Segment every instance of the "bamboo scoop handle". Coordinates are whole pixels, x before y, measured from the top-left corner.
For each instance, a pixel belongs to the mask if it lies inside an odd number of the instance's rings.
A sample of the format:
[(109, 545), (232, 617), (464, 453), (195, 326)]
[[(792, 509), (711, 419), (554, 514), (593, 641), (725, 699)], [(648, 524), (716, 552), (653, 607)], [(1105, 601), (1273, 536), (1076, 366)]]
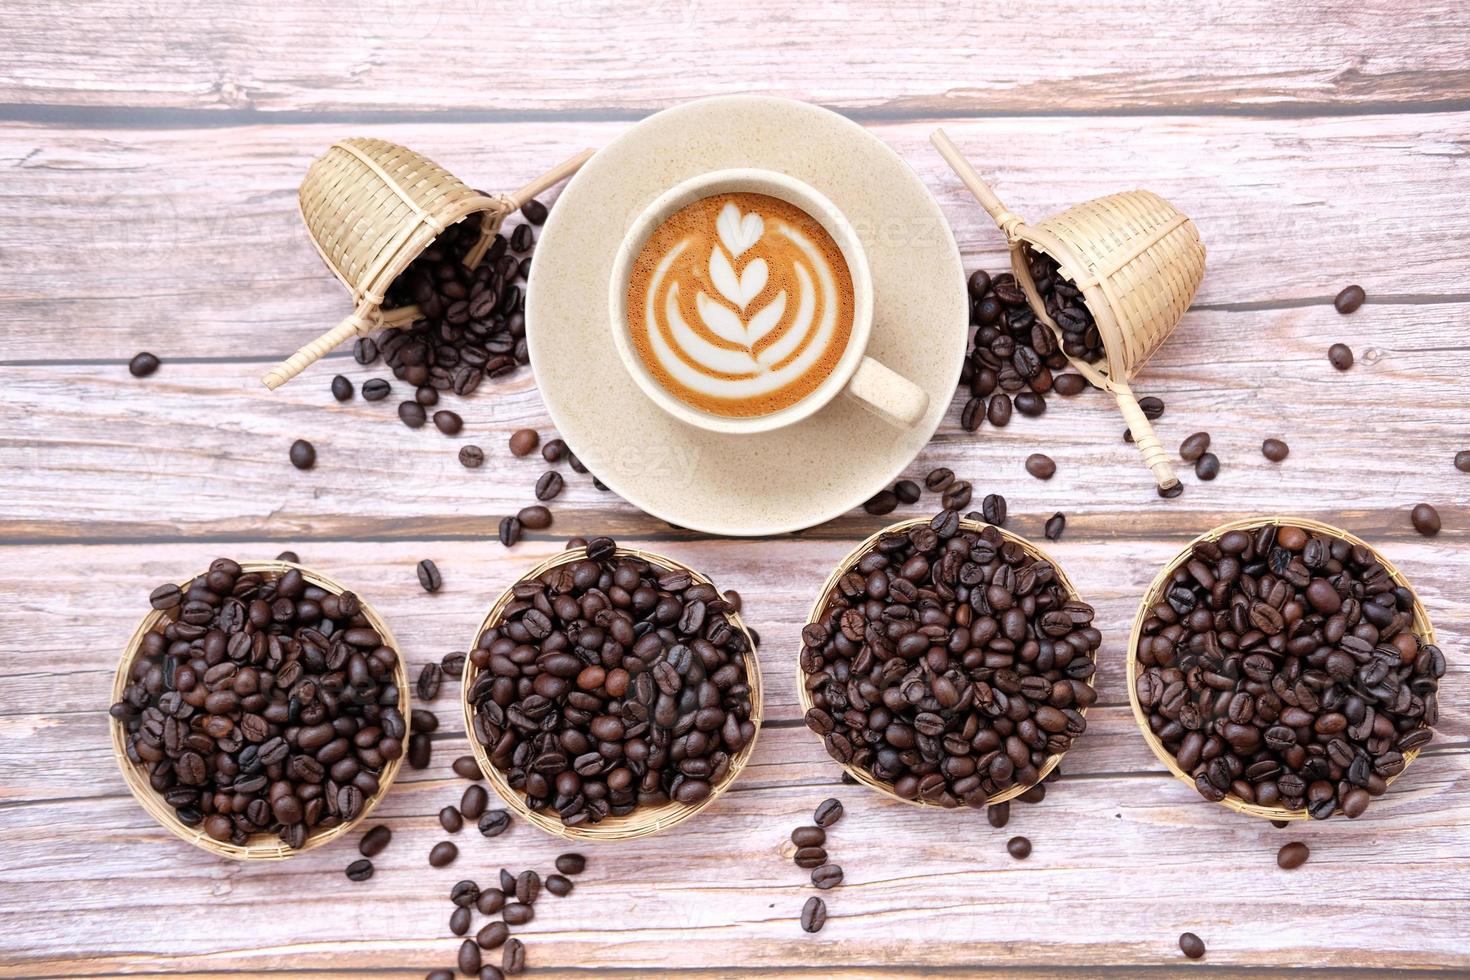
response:
[(268, 371), (262, 379), (268, 389), (275, 390), (298, 375), (309, 366), (347, 340), (375, 328), (377, 324), (376, 306), (365, 300), (357, 309), (332, 329), (301, 348), (287, 359)]
[(1114, 395), (1131, 433), (1145, 463), (1153, 471), (1159, 491), (1163, 493), (1179, 485), (1180, 481), (1173, 471), (1169, 455), (1163, 448), (1150, 423), (1128, 385), (1113, 380), (1107, 387)]
[(494, 219), (483, 224), (480, 240), (464, 255), (463, 264), (470, 269), (475, 269), (492, 243), (504, 218), (544, 191), (560, 183), (576, 173), (595, 151), (591, 149), (584, 149), (510, 194), (494, 195), (499, 202)]
[(1006, 207), (942, 129), (937, 129), (930, 136), (931, 141), (945, 161), (949, 164), (961, 181), (990, 215), (1000, 229), (1012, 242), (1015, 238), (1014, 230), (1024, 222), (1020, 217)]

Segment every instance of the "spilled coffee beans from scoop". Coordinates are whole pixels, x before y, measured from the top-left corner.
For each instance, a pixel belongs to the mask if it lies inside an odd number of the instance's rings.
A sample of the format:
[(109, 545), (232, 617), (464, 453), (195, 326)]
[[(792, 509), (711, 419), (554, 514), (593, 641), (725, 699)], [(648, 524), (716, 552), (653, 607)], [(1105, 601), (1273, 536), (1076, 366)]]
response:
[(1446, 668), (1443, 653), (1414, 634), (1412, 593), (1392, 581), (1386, 568), (1366, 547), (1289, 525), (1267, 525), (1251, 531), (1233, 529), (1218, 540), (1197, 543), (1141, 626), (1135, 694), (1152, 730), (1207, 799), (1220, 802), (1228, 794), (1257, 805), (1306, 812), (1320, 820), (1339, 812), (1356, 818), (1405, 765), (1405, 754), (1428, 743), (1439, 714), (1437, 688)]
[(985, 807), (987, 798), (1014, 785), (1036, 784), (1047, 757), (1066, 751), (1087, 726), (1082, 712), (1096, 700), (1090, 681), (1101, 636), (1092, 625), (1093, 607), (1069, 597), (1049, 563), (1035, 558), (992, 526), (979, 531), (962, 528), (958, 512), (947, 510), (907, 532), (886, 534), (838, 581), (821, 616), (803, 629), (800, 662), (813, 705), (804, 718), (836, 761), (866, 771), (901, 797), (947, 806)]
[(478, 672), (469, 680), (474, 733), (513, 788), (524, 793), (532, 811), (556, 813), (567, 826), (589, 824), (671, 801), (693, 805), (707, 798), (728, 776), (733, 758), (755, 736), (750, 687), (745, 668), (746, 638), (727, 618), (728, 602), (711, 586), (695, 581), (687, 571), (660, 569), (632, 555), (618, 553), (611, 538), (594, 538), (586, 546), (588, 556), (519, 583), (499, 622), (484, 632), (470, 658)]
[(221, 557), (182, 590), (171, 584), (153, 591), (151, 604), (166, 613), (162, 624), (144, 636), (121, 697), (109, 712), (124, 728), (127, 758), (148, 773), (150, 784), (185, 826), (201, 829), (215, 841), (244, 845), (254, 833), (273, 833), (292, 848), (301, 848), (312, 834), (357, 819), (380, 788), (381, 772), (402, 754), (407, 729), (394, 672), (400, 658), (371, 625), (354, 593), (332, 594), (309, 582), (295, 568), (278, 575), (244, 571), (237, 562)]

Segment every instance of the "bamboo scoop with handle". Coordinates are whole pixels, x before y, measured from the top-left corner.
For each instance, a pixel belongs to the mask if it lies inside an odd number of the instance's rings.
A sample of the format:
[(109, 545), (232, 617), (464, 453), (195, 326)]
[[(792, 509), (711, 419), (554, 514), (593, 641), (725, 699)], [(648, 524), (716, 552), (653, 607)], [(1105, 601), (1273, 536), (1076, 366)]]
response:
[(931, 142), (1008, 238), (1014, 274), (1038, 319), (1062, 337), (1031, 277), (1027, 248), (1048, 254), (1080, 291), (1101, 335), (1106, 357), (1098, 366), (1070, 357), (1071, 363), (1091, 384), (1113, 394), (1161, 496), (1176, 496), (1181, 486), (1169, 458), (1129, 386), (1132, 379), (1177, 326), (1202, 280), (1206, 252), (1193, 223), (1164, 199), (1142, 189), (1111, 195), (1079, 204), (1031, 226), (1005, 207), (942, 129), (934, 131)]
[(266, 373), (262, 380), (268, 389), (276, 389), (343, 342), (375, 330), (413, 322), (421, 314), (415, 305), (382, 311), (387, 288), (443, 231), (472, 213), (483, 212), (480, 240), (463, 258), (467, 268), (477, 266), (505, 218), (534, 197), (573, 175), (594, 151), (582, 151), (510, 194), (486, 195), (474, 190), (438, 165), (405, 147), (378, 139), (353, 138), (339, 141), (311, 165), (299, 193), (300, 210), (315, 248), (335, 275), (352, 293), (355, 309), (342, 322)]

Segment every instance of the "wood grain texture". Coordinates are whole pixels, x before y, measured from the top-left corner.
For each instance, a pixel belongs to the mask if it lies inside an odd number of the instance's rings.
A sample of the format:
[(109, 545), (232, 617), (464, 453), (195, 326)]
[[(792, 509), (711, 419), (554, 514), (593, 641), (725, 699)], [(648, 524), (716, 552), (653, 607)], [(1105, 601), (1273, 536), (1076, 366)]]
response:
[(1470, 34), (1456, 0), (1430, 0), (1410, 7), (1388, 0), (1345, 5), (1335, 0), (1210, 2), (1157, 6), (1064, 1), (1043, 5), (932, 0), (852, 0), (815, 4), (795, 0), (603, 2), (584, 0), (331, 0), (318, 4), (276, 4), (261, 0), (224, 5), (158, 0), (133, 2), (34, 0), (7, 12), (13, 53), (0, 68), (0, 105), (130, 107), (232, 116), (303, 111), (484, 114), (637, 113), (698, 96), (756, 89), (878, 115), (1107, 111), (1330, 112), (1385, 105), (1418, 107), (1464, 101), (1470, 76), (1464, 57)]
[[(429, 870), (438, 810), (461, 796), (448, 762), (467, 751), (451, 684), (433, 706), (442, 719), (430, 770), (405, 770), (377, 814), (395, 833), (370, 882), (345, 880), (355, 840), (259, 868), (212, 859), (158, 829), (128, 795), (108, 751), (105, 709), (116, 659), (156, 584), (202, 569), (213, 556), (269, 557), (286, 548), (364, 594), (393, 626), (412, 669), (465, 647), (494, 596), (571, 534), (606, 533), (684, 561), (744, 595), (746, 619), (761, 633), (767, 716), (750, 767), (710, 811), (663, 837), (597, 847), (570, 898), (544, 898), (524, 936), (533, 977), (842, 978), (1173, 975), (1183, 964), (1174, 940), (1187, 928), (1208, 942), (1207, 975), (1264, 977), (1292, 966), (1337, 979), (1391, 970), (1470, 975), (1470, 644), (1470, 479), (1450, 463), (1470, 442), (1470, 204), (1470, 15), (1452, 1), (1189, 4), (746, 3), (412, 2), (293, 4), (26, 0), (0, 18), (0, 367), (0, 651), (0, 977), (414, 977), (454, 962), (447, 893), (455, 880), (550, 864), (567, 847), (522, 825), (492, 842), (462, 831), (458, 863)], [(1011, 501), (1011, 528), (1038, 540), (1051, 513), (1067, 513), (1066, 535), (1048, 548), (1099, 612), (1099, 704), (1043, 805), (1014, 807), (1010, 827), (994, 831), (980, 814), (920, 812), (847, 784), (799, 718), (796, 641), (817, 587), (847, 550), (887, 520), (856, 511), (802, 534), (752, 541), (705, 538), (656, 521), (569, 471), (553, 528), (507, 551), (494, 541), (498, 518), (528, 503), (543, 461), (510, 457), (507, 436), (525, 425), (553, 435), (529, 371), (451, 404), (467, 422), (459, 438), (403, 428), (388, 401), (335, 403), (327, 380), (378, 376), (339, 353), (274, 395), (258, 385), (262, 367), (344, 316), (347, 299), (311, 250), (295, 210), (295, 190), (311, 158), (342, 135), (379, 135), (414, 147), (487, 191), (513, 187), (579, 147), (604, 145), (647, 111), (700, 95), (752, 89), (822, 101), (863, 120), (913, 166), (943, 206), (970, 268), (1003, 269), (1002, 239), (925, 141), (939, 119), (1014, 210), (1033, 219), (1098, 194), (1142, 186), (1166, 196), (1197, 221), (1210, 252), (1197, 304), (1136, 385), (1169, 406), (1156, 425), (1167, 449), (1203, 428), (1223, 462), (1220, 478), (1160, 502), (1106, 397), (1051, 398), (1047, 415), (968, 435), (959, 426), (960, 397), (908, 476), (942, 465)], [(1302, 514), (1348, 527), (1382, 548), (1418, 588), (1449, 658), (1438, 739), (1363, 819), (1280, 829), (1215, 808), (1169, 776), (1137, 733), (1124, 690), (1124, 642), (1150, 578), (1193, 535), (1227, 519), (1264, 512)], [(830, 849), (847, 874), (818, 937), (796, 922), (811, 889), (786, 837), (829, 794), (848, 806)], [(1407, 520), (1416, 501), (1437, 504), (1445, 530), (1427, 540)], [(1351, 280), (1367, 288), (1369, 304), (1341, 318), (1329, 298)], [(1305, 839), (1313, 859), (1295, 873), (1275, 868), (1276, 847)], [(429, 556), (443, 569), (444, 590), (423, 594), (412, 568)], [(316, 469), (291, 469), (286, 450), (297, 436), (317, 444)], [(125, 361), (143, 348), (165, 360), (151, 379), (130, 378)], [(1024, 474), (1023, 457), (1039, 449), (1059, 463), (1046, 484)], [(1358, 353), (1351, 372), (1333, 371), (1324, 352), (1340, 340)], [(471, 441), (487, 450), (484, 469), (464, 471), (455, 451)], [(1287, 439), (1291, 457), (1271, 465), (1258, 452), (1264, 436)], [(1025, 863), (1004, 853), (1012, 833), (1036, 843)]]

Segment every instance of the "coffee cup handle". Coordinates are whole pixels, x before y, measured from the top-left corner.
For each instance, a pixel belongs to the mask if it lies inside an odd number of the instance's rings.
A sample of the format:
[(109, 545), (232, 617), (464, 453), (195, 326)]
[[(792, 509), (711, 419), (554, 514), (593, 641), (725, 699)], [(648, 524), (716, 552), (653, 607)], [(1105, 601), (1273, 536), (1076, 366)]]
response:
[(896, 426), (911, 428), (923, 418), (928, 409), (929, 397), (923, 389), (871, 357), (864, 355), (845, 390), (868, 409)]

